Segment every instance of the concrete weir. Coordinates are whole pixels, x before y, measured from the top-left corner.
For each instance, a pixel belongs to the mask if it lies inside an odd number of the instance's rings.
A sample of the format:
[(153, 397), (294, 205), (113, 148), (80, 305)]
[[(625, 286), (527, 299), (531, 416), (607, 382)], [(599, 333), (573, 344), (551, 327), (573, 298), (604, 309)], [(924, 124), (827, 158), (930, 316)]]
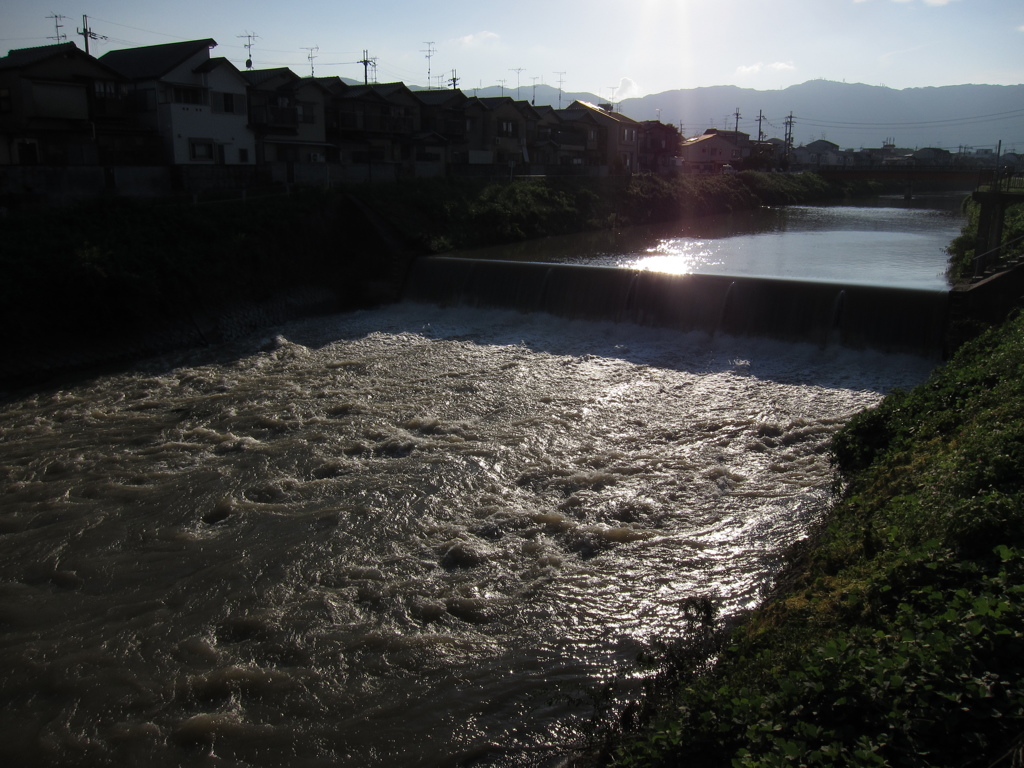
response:
[(439, 304), (515, 309), (581, 319), (604, 320), (740, 336), (762, 336), (784, 340), (913, 354), (939, 358), (944, 354), (949, 292), (781, 279), (708, 275), (678, 275), (618, 268), (425, 256), (413, 264), (403, 299)]

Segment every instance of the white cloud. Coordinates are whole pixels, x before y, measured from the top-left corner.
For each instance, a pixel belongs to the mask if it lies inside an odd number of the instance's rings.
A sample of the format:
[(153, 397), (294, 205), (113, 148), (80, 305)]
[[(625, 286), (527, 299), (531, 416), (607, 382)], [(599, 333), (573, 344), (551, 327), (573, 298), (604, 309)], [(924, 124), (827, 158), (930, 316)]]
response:
[(481, 31), (458, 38), (458, 43), (465, 47), (476, 48), (498, 40), (500, 36), (496, 33), (488, 31)]
[(631, 78), (623, 77), (613, 93), (613, 101), (620, 101), (624, 99), (637, 97), (641, 95), (640, 87)]
[(756, 75), (768, 71), (774, 72), (795, 71), (797, 67), (791, 62), (783, 62), (779, 61), (768, 64), (761, 62), (755, 64), (737, 67), (736, 72), (737, 76), (747, 76)]

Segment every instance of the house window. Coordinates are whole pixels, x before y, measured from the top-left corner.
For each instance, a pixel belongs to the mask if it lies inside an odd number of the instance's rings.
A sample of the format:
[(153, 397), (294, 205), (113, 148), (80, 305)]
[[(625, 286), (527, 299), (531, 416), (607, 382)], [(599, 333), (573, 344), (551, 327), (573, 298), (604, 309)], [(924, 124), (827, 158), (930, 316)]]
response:
[(171, 95), (172, 103), (201, 105), (205, 103), (205, 96), (203, 88), (182, 86), (173, 86)]
[(211, 97), (211, 105), (212, 111), (216, 113), (235, 114), (242, 114), (245, 110), (245, 97), (239, 94), (224, 92), (214, 92)]
[(206, 139), (192, 139), (189, 143), (189, 155), (191, 160), (198, 161), (213, 161), (214, 157), (214, 144), (212, 140)]

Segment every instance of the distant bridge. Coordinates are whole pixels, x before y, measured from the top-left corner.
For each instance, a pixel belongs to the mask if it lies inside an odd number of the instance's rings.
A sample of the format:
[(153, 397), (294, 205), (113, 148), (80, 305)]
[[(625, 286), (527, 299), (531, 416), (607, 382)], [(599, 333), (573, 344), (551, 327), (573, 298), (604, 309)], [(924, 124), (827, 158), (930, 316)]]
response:
[(917, 183), (935, 184), (947, 187), (957, 187), (966, 190), (972, 190), (982, 185), (990, 184), (994, 176), (994, 170), (973, 168), (968, 169), (945, 166), (932, 166), (891, 165), (859, 168), (825, 167), (807, 169), (830, 181), (875, 181), (912, 184)]

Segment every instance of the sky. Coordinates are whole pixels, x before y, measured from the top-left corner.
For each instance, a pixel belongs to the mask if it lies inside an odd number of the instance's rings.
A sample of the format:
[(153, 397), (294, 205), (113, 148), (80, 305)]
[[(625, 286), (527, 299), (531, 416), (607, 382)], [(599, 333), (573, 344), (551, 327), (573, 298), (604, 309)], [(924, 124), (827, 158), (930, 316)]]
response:
[(299, 75), (337, 76), (433, 87), (450, 87), (453, 76), (462, 91), (499, 84), (525, 99), (536, 82), (613, 101), (671, 90), (724, 85), (772, 91), (816, 79), (904, 88), (965, 84), (1015, 85), (1024, 83), (1024, 0), (616, 0), (361, 0), (305, 0), (301, 3), (261, 0), (4, 0), (0, 6), (0, 51), (52, 44), (63, 34), (84, 50), (83, 15), (96, 38), (90, 41), (90, 52), (97, 57), (110, 50), (212, 37), (218, 44), (212, 55), (226, 57), (242, 70), (250, 53), (254, 69), (287, 66)]

